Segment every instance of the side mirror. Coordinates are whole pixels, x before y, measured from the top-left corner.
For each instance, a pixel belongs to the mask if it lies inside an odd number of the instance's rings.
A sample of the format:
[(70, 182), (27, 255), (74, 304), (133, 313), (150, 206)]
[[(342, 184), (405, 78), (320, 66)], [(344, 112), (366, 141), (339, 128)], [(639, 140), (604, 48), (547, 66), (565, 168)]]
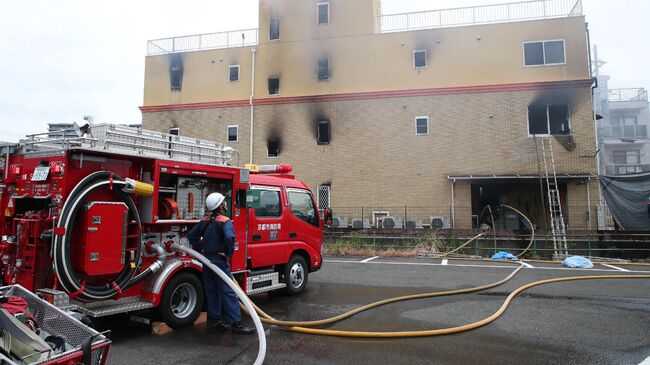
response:
[(324, 221), (326, 225), (331, 225), (332, 223), (333, 216), (333, 212), (331, 208), (326, 208), (324, 211)]

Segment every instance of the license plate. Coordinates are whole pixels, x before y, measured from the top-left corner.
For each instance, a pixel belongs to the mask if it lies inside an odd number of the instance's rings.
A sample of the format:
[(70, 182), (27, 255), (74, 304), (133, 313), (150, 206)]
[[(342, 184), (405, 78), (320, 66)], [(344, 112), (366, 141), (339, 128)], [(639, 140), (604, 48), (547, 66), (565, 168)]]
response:
[(36, 168), (32, 176), (32, 181), (46, 181), (49, 173), (50, 167), (48, 166), (44, 166), (46, 167), (36, 167)]

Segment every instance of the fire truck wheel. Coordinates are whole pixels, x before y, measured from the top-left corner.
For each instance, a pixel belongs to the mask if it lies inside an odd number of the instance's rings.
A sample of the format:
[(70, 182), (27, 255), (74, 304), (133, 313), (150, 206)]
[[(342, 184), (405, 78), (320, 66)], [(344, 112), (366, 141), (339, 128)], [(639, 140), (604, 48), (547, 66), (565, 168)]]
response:
[(165, 287), (162, 298), (157, 310), (160, 318), (169, 326), (174, 329), (190, 325), (197, 319), (203, 306), (204, 296), (204, 292), (202, 284), (199, 278), (194, 274), (187, 272), (182, 272), (174, 275)]
[(284, 275), (286, 286), (286, 290), (289, 295), (295, 295), (301, 293), (307, 285), (308, 271), (306, 262), (303, 256), (299, 255), (293, 255), (287, 265), (286, 263)]

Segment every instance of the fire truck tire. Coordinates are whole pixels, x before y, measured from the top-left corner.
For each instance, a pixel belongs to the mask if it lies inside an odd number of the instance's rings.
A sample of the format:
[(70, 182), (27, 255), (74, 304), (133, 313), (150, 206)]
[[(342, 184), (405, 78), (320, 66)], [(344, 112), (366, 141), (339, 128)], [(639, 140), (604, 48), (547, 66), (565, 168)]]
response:
[(158, 316), (162, 320), (170, 327), (174, 329), (187, 326), (192, 325), (199, 315), (203, 307), (204, 299), (204, 290), (201, 281), (198, 276), (188, 272), (181, 272), (173, 276), (165, 287), (160, 303), (157, 309)]
[(286, 265), (285, 268), (284, 277), (286, 285), (286, 292), (290, 295), (296, 295), (302, 292), (306, 288), (308, 277), (308, 267), (305, 258), (298, 254), (294, 254)]

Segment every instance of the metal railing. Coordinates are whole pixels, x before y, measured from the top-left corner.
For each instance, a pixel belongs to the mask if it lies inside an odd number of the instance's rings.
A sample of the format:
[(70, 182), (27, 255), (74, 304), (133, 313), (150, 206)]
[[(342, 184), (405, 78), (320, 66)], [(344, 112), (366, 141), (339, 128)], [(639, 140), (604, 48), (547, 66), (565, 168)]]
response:
[(603, 125), (598, 128), (599, 137), (628, 138), (648, 138), (647, 125), (641, 124), (636, 125)]
[(530, 1), (501, 4), (426, 11), (407, 13), (384, 15), (378, 16), (376, 20), (377, 32), (383, 33), (436, 28), (452, 27), (472, 25), (502, 23), (530, 20), (579, 16), (583, 15), (582, 0), (536, 0)]
[(648, 101), (648, 95), (647, 91), (643, 88), (623, 88), (619, 89), (608, 89), (608, 100), (611, 102), (640, 101)]
[(152, 40), (147, 42), (147, 56), (183, 52), (197, 51), (206, 50), (251, 46), (258, 45), (258, 28), (254, 29), (250, 29), (211, 33), (182, 36)]
[(613, 170), (614, 174), (620, 175), (640, 173), (646, 172), (650, 172), (650, 164), (610, 164), (609, 167)]

